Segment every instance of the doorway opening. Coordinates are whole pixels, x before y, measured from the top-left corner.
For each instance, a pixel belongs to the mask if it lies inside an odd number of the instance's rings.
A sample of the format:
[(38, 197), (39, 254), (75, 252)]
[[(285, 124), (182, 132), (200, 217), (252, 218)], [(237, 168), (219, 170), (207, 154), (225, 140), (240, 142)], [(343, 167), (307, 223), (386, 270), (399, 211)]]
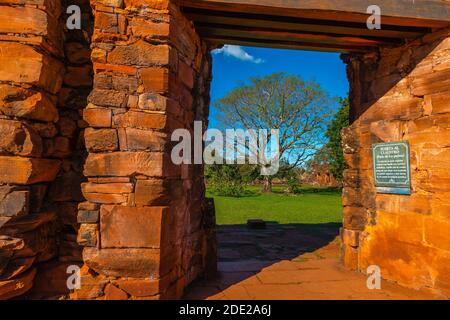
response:
[[(274, 285), (292, 280), (287, 278), (267, 282), (265, 270), (283, 270), (287, 267), (291, 272), (302, 266), (301, 261), (314, 261), (319, 258), (338, 259), (339, 251), (338, 237), (342, 221), (342, 207), (341, 194), (343, 166), (343, 155), (340, 143), (340, 130), (348, 124), (348, 85), (344, 64), (337, 53), (274, 49), (227, 45), (213, 51), (213, 80), (211, 86), (211, 99), (207, 139), (205, 145), (205, 158), (208, 150), (212, 150), (213, 158), (205, 166), (206, 197), (214, 199), (216, 218), (218, 273), (215, 278), (195, 283), (187, 293), (187, 298), (205, 298), (226, 295), (238, 289), (246, 298), (259, 297), (256, 291), (253, 296), (243, 289), (246, 284)], [(261, 163), (251, 163), (253, 153), (274, 151), (268, 148), (262, 152), (261, 144), (252, 149), (252, 131), (277, 129), (279, 159), (276, 170), (269, 175), (263, 175)], [(212, 137), (218, 130), (226, 138), (221, 151), (214, 144), (218, 136)], [(246, 132), (245, 138), (239, 134), (238, 129)], [(237, 134), (233, 140), (229, 140), (233, 131)], [(278, 277), (286, 277), (282, 272)], [(240, 298), (233, 295), (227, 298)]]

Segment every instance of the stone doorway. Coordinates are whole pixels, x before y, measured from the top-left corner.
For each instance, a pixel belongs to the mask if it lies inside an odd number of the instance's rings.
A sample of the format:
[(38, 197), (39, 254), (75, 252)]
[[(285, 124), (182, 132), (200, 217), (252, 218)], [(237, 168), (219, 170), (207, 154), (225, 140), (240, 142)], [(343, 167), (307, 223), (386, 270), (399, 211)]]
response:
[[(169, 134), (176, 128), (192, 129), (193, 120), (207, 120), (211, 69), (210, 48), (226, 42), (340, 51), (345, 53), (351, 89), (352, 126), (344, 132), (344, 150), (348, 167), (345, 177), (342, 261), (347, 268), (363, 272), (371, 264), (379, 264), (385, 278), (412, 288), (427, 288), (448, 297), (450, 288), (449, 269), (449, 135), (449, 3), (445, 1), (422, 1), (418, 3), (382, 1), (385, 28), (376, 36), (366, 34), (367, 4), (344, 3), (340, 8), (333, 8), (333, 1), (307, 1), (295, 2), (259, 0), (145, 1), (98, 0), (90, 2), (95, 16), (90, 16), (91, 9), (82, 1), (84, 30), (66, 31), (60, 21), (61, 1), (38, 1), (31, 6), (2, 4), (0, 11), (4, 16), (27, 17), (1, 27), (0, 82), (1, 113), (0, 200), (0, 298), (5, 299), (25, 294), (44, 275), (36, 270), (44, 262), (53, 260), (59, 266), (77, 250), (74, 227), (78, 228), (78, 243), (83, 246), (82, 288), (71, 296), (76, 299), (168, 299), (181, 297), (185, 286), (215, 267), (213, 210), (205, 199), (201, 166), (174, 166), (168, 155), (172, 145)], [(412, 155), (412, 195), (406, 196), (377, 194), (374, 188), (370, 153), (372, 142), (410, 140)], [(88, 155), (81, 171), (78, 138), (82, 130)], [(92, 50), (90, 63), (86, 57), (89, 43)], [(62, 233), (55, 225), (71, 226)], [(28, 18), (36, 19), (31, 27)], [(268, 31), (264, 26), (277, 25)], [(81, 202), (80, 185), (85, 201)]]

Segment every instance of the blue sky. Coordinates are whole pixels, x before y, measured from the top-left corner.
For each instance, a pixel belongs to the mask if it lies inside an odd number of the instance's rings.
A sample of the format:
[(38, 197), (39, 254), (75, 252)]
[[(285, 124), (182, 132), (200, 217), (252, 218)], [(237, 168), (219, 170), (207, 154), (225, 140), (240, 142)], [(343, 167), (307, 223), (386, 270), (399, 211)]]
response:
[(345, 66), (341, 60), (338, 53), (329, 53), (304, 51), (231, 46), (227, 46), (213, 53), (213, 81), (211, 87), (211, 98), (210, 127), (217, 127), (215, 120), (216, 111), (214, 108), (214, 102), (224, 96), (242, 82), (246, 81), (249, 77), (269, 75), (278, 72), (285, 72), (301, 76), (304, 79), (309, 79), (317, 81), (331, 96), (347, 96), (349, 88), (348, 82), (346, 77)]

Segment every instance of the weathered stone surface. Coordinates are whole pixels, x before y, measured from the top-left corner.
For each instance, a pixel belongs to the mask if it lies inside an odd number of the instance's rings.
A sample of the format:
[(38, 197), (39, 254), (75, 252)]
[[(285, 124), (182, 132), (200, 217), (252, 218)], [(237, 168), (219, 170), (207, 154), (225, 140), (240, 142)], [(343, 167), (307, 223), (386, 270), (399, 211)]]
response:
[(122, 290), (111, 284), (108, 284), (105, 289), (105, 300), (127, 300), (128, 298), (128, 296), (126, 292)]
[(158, 280), (133, 279), (128, 279), (126, 280), (119, 280), (115, 282), (118, 287), (126, 292), (132, 296), (137, 297), (146, 297), (155, 295), (159, 293), (161, 289), (160, 286), (160, 281)]
[(94, 89), (89, 96), (88, 101), (93, 104), (99, 106), (120, 107), (126, 105), (126, 97), (127, 97), (126, 93), (110, 90)]
[(161, 153), (143, 152), (114, 152), (116, 153), (100, 154), (89, 154), (85, 166), (85, 170), (84, 172), (86, 176), (129, 176), (135, 174), (141, 174), (149, 176), (163, 176), (163, 156)]
[[(105, 276), (101, 275), (95, 275), (90, 271), (88, 267), (84, 266), (80, 270), (81, 276), (81, 289), (75, 291), (71, 296), (72, 299), (82, 300), (86, 300), (95, 299), (103, 295), (106, 284), (107, 285), (108, 281)], [(86, 247), (85, 250), (89, 250)]]
[(83, 192), (98, 193), (104, 193), (108, 194), (110, 193), (114, 194), (125, 193), (131, 193), (133, 190), (133, 184), (131, 183), (84, 183), (83, 182), (82, 187)]
[[(56, 220), (56, 216), (55, 212), (41, 212), (36, 214), (29, 214), (24, 216), (19, 219), (14, 219), (10, 220), (7, 224), (2, 227), (2, 234), (12, 237), (17, 235), (26, 233), (32, 231), (49, 224)], [(31, 232), (30, 236), (31, 242), (35, 240), (35, 236), (39, 233), (32, 234)], [(22, 239), (26, 240), (27, 237), (21, 235)], [(47, 241), (49, 240), (43, 237), (42, 241)], [(47, 231), (51, 230), (44, 230), (44, 234)], [(48, 244), (43, 243), (44, 247)], [(27, 245), (31, 244), (25, 241)], [(29, 255), (34, 255), (33, 253)]]
[(99, 29), (104, 32), (113, 33), (118, 33), (118, 24), (117, 15), (109, 13), (101, 12), (97, 12), (95, 15), (94, 24), (94, 28)]
[(60, 161), (47, 159), (28, 158), (16, 157), (0, 156), (0, 181), (5, 183), (26, 184), (30, 184), (49, 181), (53, 181), (60, 169)]
[(129, 128), (119, 128), (118, 131), (119, 138), (120, 150), (139, 151), (164, 151), (167, 143), (167, 134), (155, 131), (151, 131), (143, 129)]
[(99, 210), (100, 206), (101, 205), (93, 203), (86, 201), (85, 202), (81, 202), (78, 204), (78, 208), (79, 210), (83, 210), (92, 211)]
[(100, 129), (86, 128), (84, 134), (85, 138), (85, 142), (87, 150), (91, 152), (114, 151), (118, 150), (118, 142), (117, 131), (114, 129)]
[(417, 96), (423, 96), (427, 94), (432, 94), (440, 92), (448, 91), (450, 84), (450, 68), (448, 68), (438, 72), (433, 72), (419, 76), (414, 79), (413, 80), (411, 85), (412, 89), (412, 93)]
[(160, 266), (160, 251), (157, 249), (107, 249), (85, 248), (83, 251), (83, 259), (85, 264), (97, 272), (108, 276), (131, 277), (137, 278), (156, 277), (156, 278), (160, 275), (162, 270)]
[(343, 244), (353, 247), (358, 247), (359, 245), (359, 240), (360, 232), (343, 228), (341, 231), (341, 236)]
[(61, 86), (62, 80), (63, 66), (61, 62), (47, 55), (43, 55), (30, 46), (12, 42), (0, 42), (1, 51), (0, 56), (0, 63), (3, 67), (0, 71), (0, 80), (5, 81), (10, 81), (18, 83), (26, 83), (36, 85), (53, 93), (57, 93)]
[(58, 113), (56, 107), (56, 103), (44, 93), (35, 91), (27, 90), (20, 87), (16, 87), (8, 85), (2, 84), (0, 86), (0, 112), (6, 115), (41, 121), (51, 121), (56, 122), (58, 118)]
[[(139, 18), (135, 17), (130, 20), (130, 24), (129, 26), (133, 35), (137, 37), (150, 38), (168, 38), (170, 32), (169, 23), (161, 22), (155, 22), (148, 19)], [(127, 1), (128, 3), (133, 1)]]
[(147, 92), (164, 93), (168, 91), (169, 87), (169, 73), (167, 69), (161, 68), (144, 68), (140, 70), (140, 76), (143, 82), (144, 87)]
[(108, 206), (104, 205), (101, 209), (100, 214), (100, 224), (101, 242), (102, 248), (159, 248), (161, 243), (162, 229), (166, 220), (166, 208), (162, 207), (146, 207), (138, 208), (118, 206)]
[(112, 114), (110, 109), (102, 108), (89, 108), (85, 110), (84, 109), (83, 117), (86, 122), (92, 127), (97, 128), (106, 127), (110, 127), (111, 125), (112, 118)]
[(42, 141), (38, 134), (31, 127), (22, 124), (18, 121), (0, 119), (0, 152), (20, 155), (25, 156), (40, 156), (42, 153)]
[(359, 262), (358, 249), (347, 245), (342, 245), (342, 259), (344, 266), (348, 269), (356, 271), (359, 270)]
[(15, 279), (6, 281), (0, 281), (0, 300), (5, 300), (10, 299), (14, 297), (19, 296), (31, 289), (36, 272), (37, 270), (33, 269)]
[(82, 224), (79, 229), (78, 234), (77, 241), (80, 245), (88, 247), (94, 247), (97, 245), (98, 241), (98, 225), (96, 224)]
[(163, 66), (169, 64), (170, 48), (168, 45), (153, 45), (141, 40), (140, 40), (133, 44), (121, 46), (117, 46), (112, 52), (108, 54), (108, 63), (121, 65), (142, 66)]
[(165, 128), (167, 123), (167, 119), (166, 115), (155, 113), (138, 112), (134, 111), (130, 111), (113, 117), (113, 122), (115, 127), (127, 127), (142, 129), (161, 129)]
[(84, 192), (84, 197), (89, 201), (94, 203), (105, 204), (118, 204), (127, 203), (128, 199), (128, 195), (126, 194), (100, 193), (96, 193)]
[(177, 196), (181, 196), (182, 192), (182, 186), (178, 181), (158, 180), (138, 180), (136, 183), (135, 197), (135, 201), (137, 205), (145, 205), (149, 206), (162, 205), (166, 205), (170, 203), (171, 199), (176, 199)]
[(138, 108), (143, 110), (156, 111), (165, 111), (167, 108), (167, 98), (161, 95), (152, 93), (145, 93), (140, 95), (139, 94), (138, 104)]
[(0, 281), (10, 280), (15, 278), (19, 275), (30, 269), (32, 265), (35, 260), (35, 257), (28, 257), (26, 258), (21, 258), (10, 260), (7, 265), (7, 267), (4, 271), (0, 273)]
[(94, 224), (98, 222), (99, 220), (99, 211), (97, 210), (79, 210), (78, 213), (77, 219), (78, 223), (83, 224)]
[(30, 209), (29, 206), (30, 202), (29, 197), (29, 190), (23, 191), (14, 191), (2, 197), (0, 193), (0, 216), (5, 217), (19, 217), (28, 214)]

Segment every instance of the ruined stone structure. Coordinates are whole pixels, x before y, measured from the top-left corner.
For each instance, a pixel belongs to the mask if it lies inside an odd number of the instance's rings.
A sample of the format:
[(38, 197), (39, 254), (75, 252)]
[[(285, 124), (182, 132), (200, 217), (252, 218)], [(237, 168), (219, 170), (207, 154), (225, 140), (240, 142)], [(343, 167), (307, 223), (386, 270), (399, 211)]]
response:
[[(449, 29), (428, 35), (398, 48), (381, 49), (379, 53), (346, 57), (351, 90), (352, 125), (343, 131), (345, 159), (349, 169), (345, 171), (343, 198), (344, 209), (343, 256), (345, 265), (353, 269), (363, 271), (370, 265), (379, 265), (384, 277), (413, 288), (433, 288), (450, 297), (450, 154), (449, 150), (450, 140), (450, 46)], [(411, 148), (411, 164), (412, 194), (408, 196), (377, 194), (374, 187), (371, 144), (379, 142), (401, 141), (408, 140)]]
[[(170, 159), (172, 131), (177, 128), (192, 130), (194, 119), (207, 123), (211, 74), (211, 49), (223, 43), (229, 43), (344, 52), (351, 86), (352, 126), (344, 132), (344, 147), (348, 168), (344, 183), (344, 217), (342, 254), (344, 266), (363, 272), (371, 264), (380, 265), (383, 277), (409, 287), (431, 289), (450, 297), (450, 150), (450, 57), (449, 4), (444, 1), (420, 1), (416, 6), (404, 5), (405, 13), (385, 0), (388, 27), (378, 31), (365, 29), (366, 6), (343, 5), (339, 14), (329, 1), (302, 1), (289, 8), (288, 1), (201, 0), (197, 1), (142, 0), (72, 0), (63, 3), (59, 0), (0, 0), (0, 300), (27, 294), (32, 297), (51, 296), (66, 288), (67, 265), (81, 265), (81, 288), (71, 293), (72, 299), (178, 299), (187, 285), (197, 278), (215, 271), (214, 205), (205, 197), (202, 165), (174, 165)], [(377, 194), (373, 185), (371, 150), (372, 142), (409, 140), (412, 152), (412, 196)], [(82, 12), (81, 30), (67, 30), (65, 8), (73, 4), (79, 5)], [(245, 11), (257, 16), (241, 16)]]

